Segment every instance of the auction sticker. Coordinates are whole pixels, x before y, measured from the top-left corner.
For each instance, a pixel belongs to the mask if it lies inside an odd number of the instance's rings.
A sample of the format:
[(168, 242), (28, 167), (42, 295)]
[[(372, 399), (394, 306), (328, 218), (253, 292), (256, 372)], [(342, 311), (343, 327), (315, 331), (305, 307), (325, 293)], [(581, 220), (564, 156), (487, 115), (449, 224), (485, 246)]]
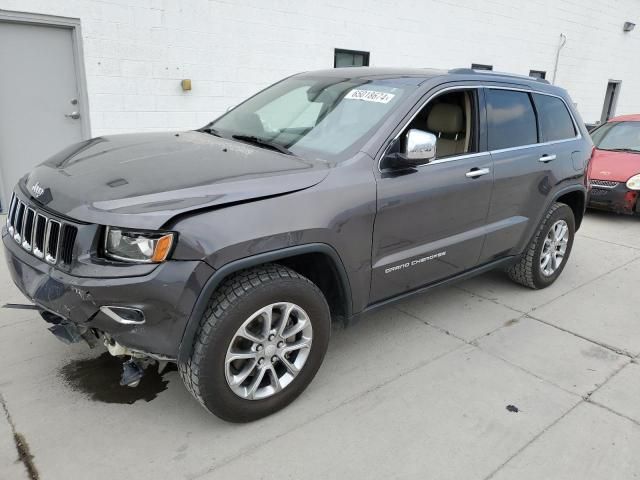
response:
[(353, 89), (343, 98), (347, 99), (360, 100), (385, 104), (390, 102), (394, 97), (395, 95), (390, 93), (374, 91), (373, 90)]

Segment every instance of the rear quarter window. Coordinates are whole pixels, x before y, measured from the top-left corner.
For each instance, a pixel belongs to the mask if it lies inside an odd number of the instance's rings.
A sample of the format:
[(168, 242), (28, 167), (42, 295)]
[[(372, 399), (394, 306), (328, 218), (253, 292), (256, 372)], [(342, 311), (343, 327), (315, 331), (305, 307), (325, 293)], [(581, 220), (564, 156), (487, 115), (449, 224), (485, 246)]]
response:
[(525, 92), (506, 90), (488, 89), (486, 93), (489, 150), (495, 150), (534, 144), (538, 142), (536, 118), (529, 94)]
[(573, 138), (577, 135), (574, 124), (569, 112), (565, 104), (560, 98), (547, 95), (537, 94), (533, 94), (534, 100), (538, 114), (541, 132), (541, 140), (545, 142), (555, 141)]

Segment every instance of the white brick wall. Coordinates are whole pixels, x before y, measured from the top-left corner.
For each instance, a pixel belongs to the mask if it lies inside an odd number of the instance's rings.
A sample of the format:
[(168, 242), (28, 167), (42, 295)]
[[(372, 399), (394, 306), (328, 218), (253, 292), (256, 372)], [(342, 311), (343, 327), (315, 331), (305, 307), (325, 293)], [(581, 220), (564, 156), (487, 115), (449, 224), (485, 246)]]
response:
[[(349, 48), (371, 52), (371, 66), (424, 66), (440, 68), (467, 67), (473, 62), (492, 64), (496, 70), (527, 74), (530, 69), (545, 70), (551, 78), (560, 32), (568, 37), (561, 55), (556, 82), (569, 90), (585, 121), (592, 122), (600, 118), (607, 80), (623, 80), (617, 113), (640, 113), (640, 12), (637, 0), (545, 0), (535, 1), (513, 0), (283, 0), (0, 0), (1, 9), (81, 18), (93, 134), (192, 128), (202, 125), (232, 105), (281, 77), (300, 71), (333, 67), (333, 48)], [(621, 27), (626, 20), (639, 23), (638, 31), (624, 34)], [(194, 90), (184, 93), (179, 86), (182, 78), (192, 78)]]

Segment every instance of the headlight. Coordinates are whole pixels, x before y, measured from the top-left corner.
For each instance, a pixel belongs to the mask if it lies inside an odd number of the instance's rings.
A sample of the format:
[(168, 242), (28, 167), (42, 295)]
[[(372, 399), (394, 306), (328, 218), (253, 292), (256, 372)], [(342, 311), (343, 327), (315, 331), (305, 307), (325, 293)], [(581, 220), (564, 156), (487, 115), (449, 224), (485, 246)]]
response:
[(138, 232), (109, 227), (106, 228), (105, 248), (105, 256), (115, 259), (125, 261), (143, 263), (156, 263), (163, 262), (169, 256), (174, 239), (174, 234), (165, 232)]
[(637, 174), (628, 179), (626, 186), (631, 190), (640, 190), (640, 174)]

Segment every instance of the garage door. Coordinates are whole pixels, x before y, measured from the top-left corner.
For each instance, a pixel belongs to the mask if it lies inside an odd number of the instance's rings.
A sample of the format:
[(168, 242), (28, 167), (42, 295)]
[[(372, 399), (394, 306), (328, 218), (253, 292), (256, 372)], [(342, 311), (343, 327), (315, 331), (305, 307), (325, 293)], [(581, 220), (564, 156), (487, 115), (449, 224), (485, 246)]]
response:
[(82, 140), (88, 127), (83, 117), (85, 110), (80, 98), (79, 77), (75, 56), (73, 27), (47, 25), (3, 20), (0, 16), (0, 205), (5, 213), (14, 186), (19, 178), (48, 157), (71, 143)]

